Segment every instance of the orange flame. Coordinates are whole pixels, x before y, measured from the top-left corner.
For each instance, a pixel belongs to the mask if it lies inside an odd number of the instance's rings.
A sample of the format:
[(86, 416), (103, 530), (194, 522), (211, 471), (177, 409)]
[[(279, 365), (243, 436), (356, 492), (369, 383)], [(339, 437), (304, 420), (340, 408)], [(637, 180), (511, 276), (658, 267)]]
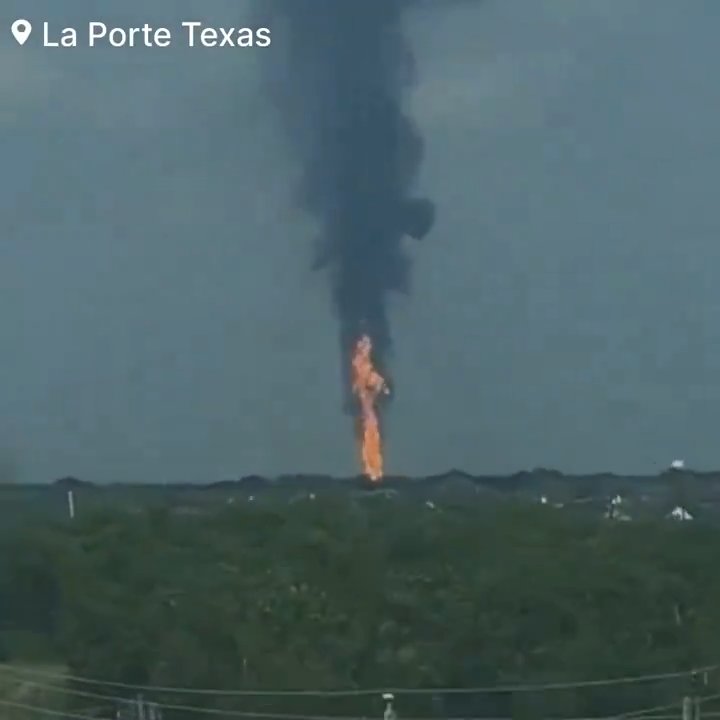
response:
[(381, 479), (383, 475), (383, 466), (382, 443), (376, 407), (377, 398), (381, 394), (389, 394), (389, 390), (384, 379), (374, 367), (371, 359), (372, 344), (370, 336), (364, 335), (357, 341), (352, 359), (352, 390), (359, 400), (358, 436), (363, 474), (373, 481)]

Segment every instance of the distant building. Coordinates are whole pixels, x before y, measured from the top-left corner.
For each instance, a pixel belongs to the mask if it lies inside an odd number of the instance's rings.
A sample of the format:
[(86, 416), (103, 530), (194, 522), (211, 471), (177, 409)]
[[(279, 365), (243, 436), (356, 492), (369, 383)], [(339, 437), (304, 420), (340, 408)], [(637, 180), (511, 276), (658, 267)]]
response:
[(617, 521), (627, 521), (631, 520), (630, 515), (625, 512), (623, 508), (623, 498), (619, 495), (615, 495), (610, 501), (605, 514), (605, 518)]
[(684, 508), (680, 506), (676, 506), (667, 516), (666, 518), (681, 521), (686, 521), (694, 519), (692, 515)]

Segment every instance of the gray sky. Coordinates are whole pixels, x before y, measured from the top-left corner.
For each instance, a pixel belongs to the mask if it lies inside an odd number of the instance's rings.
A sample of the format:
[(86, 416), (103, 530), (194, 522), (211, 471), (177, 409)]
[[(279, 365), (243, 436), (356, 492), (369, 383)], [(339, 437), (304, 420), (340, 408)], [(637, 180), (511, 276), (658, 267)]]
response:
[[(695, 467), (720, 467), (720, 204), (717, 199), (720, 152), (720, 86), (717, 81), (720, 4), (713, 0), (488, 0), (484, 3), (439, 1), (407, 19), (421, 72), (411, 105), (428, 143), (419, 189), (438, 201), (438, 225), (422, 245), (414, 245), (414, 292), (393, 304), (397, 396), (388, 417), (388, 472), (427, 474), (456, 466), (475, 472), (508, 472), (540, 465), (571, 471), (653, 471), (679, 456)], [(62, 25), (99, 20), (178, 27), (180, 20), (202, 19), (220, 25), (242, 24), (244, 3), (222, 0), (124, 2), (122, 12), (99, 12), (100, 3), (6, 0), (0, 13), (0, 322), (2, 328), (0, 430), (4, 466), (14, 461), (19, 481), (47, 481), (69, 473), (94, 481), (210, 481), (249, 473), (320, 472), (347, 474), (357, 471), (350, 420), (341, 414), (336, 328), (325, 276), (311, 272), (313, 225), (290, 202), (298, 169), (262, 89), (262, 50), (132, 50), (42, 49), (35, 38), (18, 49), (6, 29), (17, 16)]]

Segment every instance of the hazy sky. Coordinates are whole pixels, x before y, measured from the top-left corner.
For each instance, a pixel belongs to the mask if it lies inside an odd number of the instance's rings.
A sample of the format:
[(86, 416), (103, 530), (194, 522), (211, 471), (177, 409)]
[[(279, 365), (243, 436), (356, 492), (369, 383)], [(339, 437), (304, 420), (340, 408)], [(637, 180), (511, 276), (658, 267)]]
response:
[[(410, 106), (428, 141), (420, 188), (438, 202), (438, 225), (423, 244), (409, 246), (415, 259), (413, 294), (393, 304), (397, 396), (388, 417), (388, 472), (428, 474), (455, 466), (479, 473), (509, 472), (540, 465), (571, 471), (653, 471), (679, 456), (695, 467), (720, 467), (720, 85), (717, 81), (720, 4), (715, 0), (488, 0), (484, 3), (437, 0), (408, 18), (408, 31), (417, 52), (419, 81)], [(149, 22), (176, 28), (182, 20), (202, 19), (218, 25), (243, 25), (245, 4), (232, 0), (124, 0), (115, 14), (95, 9), (101, 3), (6, 0), (0, 13), (0, 378), (0, 465), (16, 464), (16, 480), (46, 481), (69, 474), (96, 481), (210, 481), (252, 473), (357, 471), (350, 419), (341, 414), (336, 326), (325, 275), (310, 272), (314, 224), (291, 204), (298, 168), (263, 89), (262, 56), (276, 49), (42, 49), (36, 36), (19, 49), (6, 28), (18, 16), (59, 26), (98, 20), (128, 25)]]

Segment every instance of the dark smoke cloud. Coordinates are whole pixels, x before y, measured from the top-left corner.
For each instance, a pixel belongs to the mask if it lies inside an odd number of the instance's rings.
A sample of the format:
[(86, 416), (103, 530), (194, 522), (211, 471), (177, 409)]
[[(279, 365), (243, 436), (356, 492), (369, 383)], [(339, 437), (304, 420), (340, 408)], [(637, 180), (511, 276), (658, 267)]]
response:
[[(388, 316), (388, 297), (394, 292), (409, 291), (409, 261), (401, 244), (406, 234), (420, 240), (433, 225), (435, 210), (431, 201), (411, 197), (411, 189), (423, 155), (423, 142), (403, 107), (404, 95), (414, 79), (413, 58), (402, 31), (402, 13), (417, 0), (283, 0), (273, 3), (273, 85), (280, 110), (302, 159), (304, 171), (300, 191), (300, 203), (319, 220), (322, 229), (313, 266), (330, 272), (333, 298), (339, 320), (343, 371), (347, 372), (349, 352), (360, 334), (368, 333), (373, 341), (377, 365), (386, 376), (391, 337)], [(262, 0), (262, 10), (267, 12), (268, 0)]]

